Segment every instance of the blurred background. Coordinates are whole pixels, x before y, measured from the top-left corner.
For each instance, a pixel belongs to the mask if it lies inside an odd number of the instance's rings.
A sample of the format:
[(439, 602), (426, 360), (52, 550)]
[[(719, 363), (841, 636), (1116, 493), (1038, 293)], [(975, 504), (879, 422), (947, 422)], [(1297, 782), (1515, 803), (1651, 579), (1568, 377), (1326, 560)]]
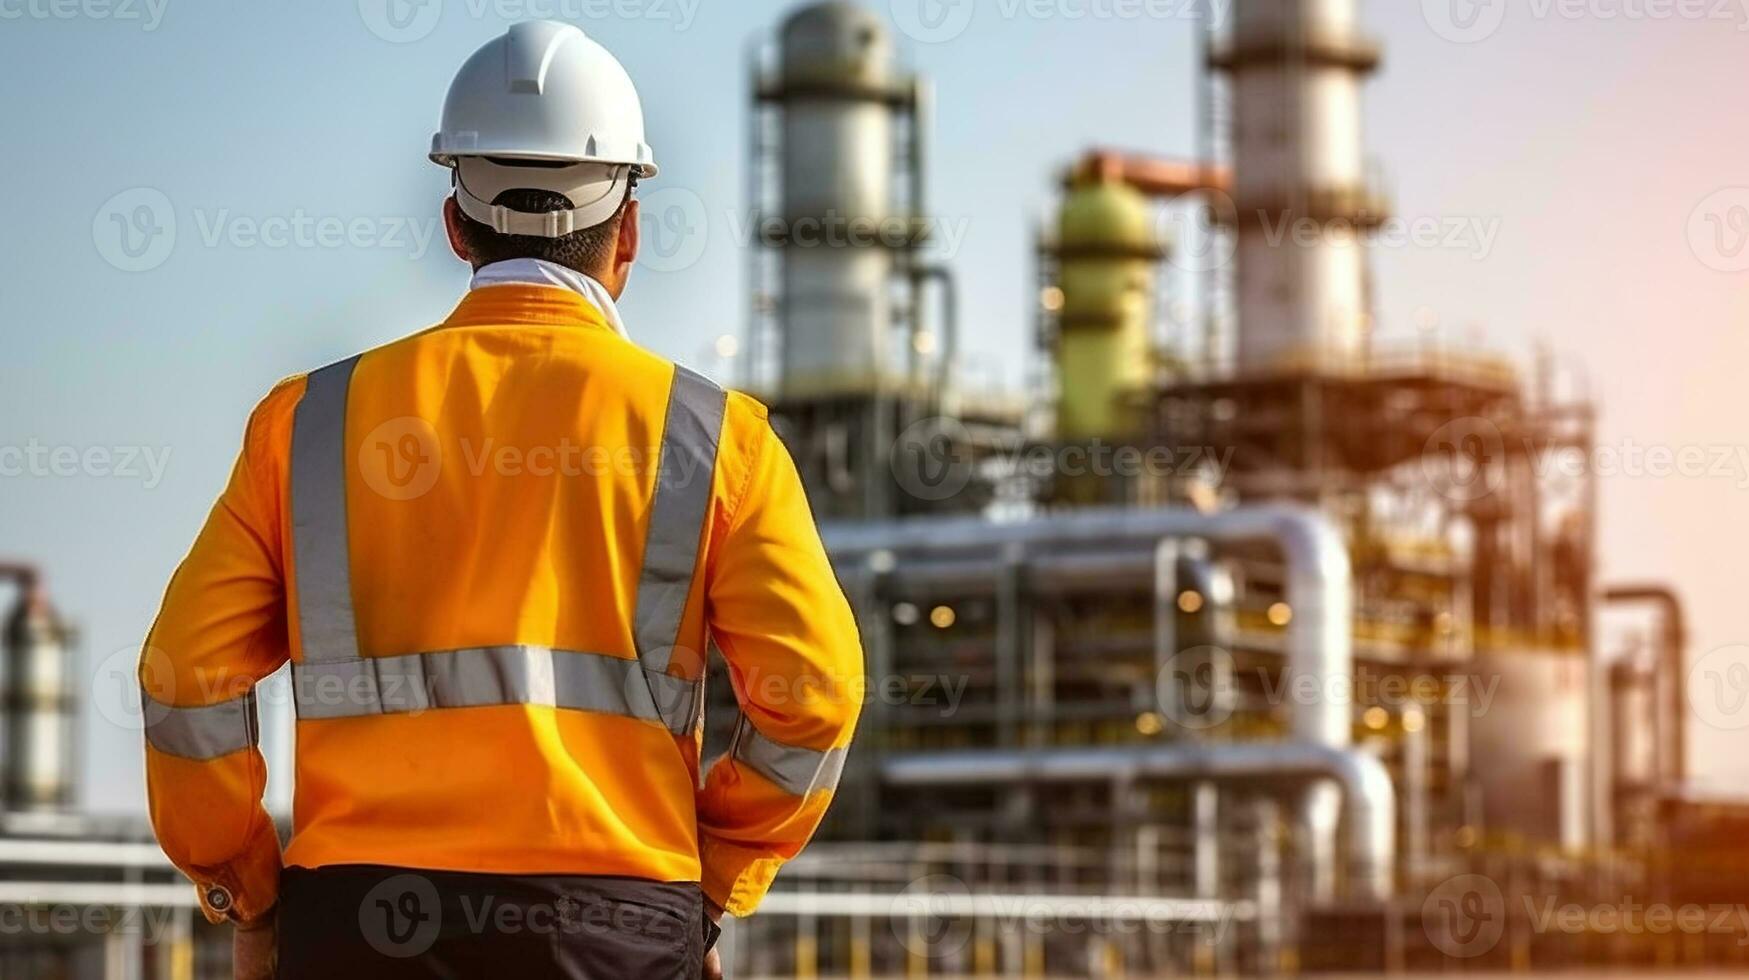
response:
[[(438, 322), (468, 282), (440, 229), (447, 174), (424, 159), (450, 74), (478, 45), (524, 18), (566, 19), (614, 50), (639, 85), (663, 174), (642, 188), (647, 255), (621, 306), (637, 342), (766, 400), (802, 471), (868, 647), (870, 698), (840, 798), (819, 840), (725, 941), (734, 976), (1178, 976), (1472, 972), (1749, 975), (1749, 630), (1742, 617), (1749, 413), (1749, 137), (1730, 106), (1749, 78), (1749, 4), (1738, 0), (740, 0), (367, 0), (318, 4), (145, 0), (0, 0), (7, 227), (0, 248), (0, 592), (6, 613), (0, 676), (0, 978), (228, 976), (226, 934), (207, 928), (145, 827), (135, 660), (164, 586), (227, 476), (249, 409), (277, 380)], [(262, 693), (270, 804), (289, 828), (293, 726), (284, 686)], [(712, 738), (733, 723), (727, 687), (713, 695)]]

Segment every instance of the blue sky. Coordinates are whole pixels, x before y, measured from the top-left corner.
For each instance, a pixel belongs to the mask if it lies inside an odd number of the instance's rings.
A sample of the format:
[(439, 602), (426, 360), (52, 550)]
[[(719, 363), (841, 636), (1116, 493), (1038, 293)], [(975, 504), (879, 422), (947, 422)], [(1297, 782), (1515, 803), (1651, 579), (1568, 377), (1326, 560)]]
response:
[[(734, 235), (744, 194), (748, 43), (767, 35), (789, 5), (745, 0), (428, 0), (390, 21), (382, 1), (225, 3), (175, 0), (0, 0), (0, 85), (8, 95), (1, 132), (9, 232), (0, 238), (0, 447), (79, 450), (78, 474), (57, 476), (52, 465), (0, 478), (0, 554), (42, 562), (59, 603), (81, 625), (85, 677), (96, 679), (83, 750), (87, 799), (102, 810), (139, 806), (138, 737), (103, 707), (113, 670), (141, 640), (165, 583), (226, 476), (249, 408), (279, 378), (422, 327), (443, 316), (467, 281), (434, 225), (446, 175), (424, 158), (449, 76), (470, 51), (523, 16), (562, 12), (621, 56), (640, 87), (663, 176), (645, 188), (704, 216), (705, 236), (680, 243), (685, 260), (637, 274), (622, 309), (637, 340), (713, 372), (712, 339), (744, 323), (744, 255)], [(1368, 94), (1368, 138), (1401, 214), (1492, 231), (1487, 242), (1381, 248), (1376, 261), (1382, 331), (1406, 336), (1417, 322), (1519, 354), (1540, 343), (1585, 375), (1603, 403), (1605, 444), (1738, 450), (1749, 405), (1749, 275), (1734, 269), (1738, 208), (1749, 201), (1749, 139), (1734, 108), (1749, 81), (1749, 33), (1735, 4), (1711, 18), (1665, 19), (1619, 15), (1620, 5), (1591, 2), (1572, 17), (1541, 1), (1512, 4), (1484, 37), (1457, 40), (1437, 1), (1369, 0), (1366, 22), (1386, 42), (1387, 66)], [(938, 211), (965, 234), (950, 261), (962, 280), (970, 373), (981, 379), (1021, 384), (1032, 287), (1031, 232), (1050, 205), (1054, 170), (1091, 143), (1190, 154), (1195, 34), (1176, 0), (977, 0), (963, 29), (940, 41), (900, 38), (905, 58), (937, 84), (931, 189)], [(1674, 578), (1693, 602), (1699, 654), (1749, 640), (1737, 595), (1749, 533), (1749, 462), (1720, 475), (1610, 477), (1604, 484), (1604, 559), (1613, 578)], [(1705, 775), (1741, 782), (1747, 738), (1715, 723), (1698, 734)], [(176, 226), (154, 252), (128, 253), (117, 218), (139, 246), (168, 212)], [(873, 8), (917, 25), (918, 0), (868, 0)]]

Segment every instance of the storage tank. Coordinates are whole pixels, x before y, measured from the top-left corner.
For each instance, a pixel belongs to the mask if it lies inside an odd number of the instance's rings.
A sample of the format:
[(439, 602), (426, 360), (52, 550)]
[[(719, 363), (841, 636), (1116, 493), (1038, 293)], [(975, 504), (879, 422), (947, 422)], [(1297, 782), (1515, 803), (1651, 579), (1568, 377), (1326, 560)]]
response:
[(1364, 360), (1370, 325), (1365, 232), (1384, 218), (1382, 203), (1367, 188), (1361, 126), (1361, 84), (1378, 65), (1377, 47), (1358, 34), (1356, 0), (1238, 0), (1230, 42), (1215, 55), (1215, 64), (1230, 74), (1234, 114), (1233, 147), (1237, 241), (1238, 365), (1242, 372), (1263, 373), (1292, 368), (1343, 370)]
[(1090, 179), (1070, 183), (1066, 190), (1059, 216), (1056, 247), (1060, 299), (1055, 340), (1058, 388), (1057, 427), (1060, 440), (1079, 442), (1095, 439), (1121, 439), (1135, 431), (1127, 400), (1149, 383), (1155, 354), (1151, 330), (1156, 300), (1158, 264), (1164, 253), (1145, 195), (1119, 181)]
[(1453, 707), (1471, 711), (1471, 769), (1481, 789), (1484, 832), (1489, 838), (1512, 837), (1526, 841), (1578, 849), (1590, 840), (1587, 660), (1581, 655), (1564, 651), (1519, 650), (1481, 654), (1472, 666), (1468, 704)]
[(781, 335), (781, 385), (785, 397), (864, 394), (882, 389), (894, 373), (889, 341), (894, 325), (893, 289), (900, 242), (890, 241), (893, 231), (910, 227), (894, 213), (897, 114), (910, 96), (908, 85), (895, 78), (893, 40), (886, 26), (870, 12), (852, 3), (828, 2), (803, 8), (786, 20), (781, 29), (779, 86), (768, 96), (781, 110), (781, 200), (782, 295), (778, 312)]
[(73, 802), (74, 714), (75, 703), (69, 631), (35, 583), (20, 585), (18, 598), (5, 623), (4, 705), (5, 711), (4, 791), (6, 807), (11, 810), (61, 809)]

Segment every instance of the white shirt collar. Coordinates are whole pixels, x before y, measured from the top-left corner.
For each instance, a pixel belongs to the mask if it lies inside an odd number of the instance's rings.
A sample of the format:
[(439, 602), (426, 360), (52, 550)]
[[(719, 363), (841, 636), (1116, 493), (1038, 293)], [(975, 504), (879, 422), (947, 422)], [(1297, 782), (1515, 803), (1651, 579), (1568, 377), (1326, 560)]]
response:
[(469, 289), (508, 284), (527, 284), (569, 289), (579, 294), (598, 310), (611, 328), (623, 338), (628, 335), (613, 298), (605, 287), (592, 277), (556, 263), (532, 258), (519, 258), (484, 265), (475, 272)]

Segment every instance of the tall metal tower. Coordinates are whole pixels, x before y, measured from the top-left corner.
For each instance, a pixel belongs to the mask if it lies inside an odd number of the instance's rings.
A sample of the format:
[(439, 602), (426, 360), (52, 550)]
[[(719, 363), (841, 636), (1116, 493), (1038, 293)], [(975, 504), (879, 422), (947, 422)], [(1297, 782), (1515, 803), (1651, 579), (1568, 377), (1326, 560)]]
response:
[(1356, 0), (1256, 0), (1237, 4), (1230, 42), (1212, 54), (1213, 66), (1229, 76), (1234, 110), (1233, 142), (1238, 243), (1238, 369), (1244, 373), (1262, 373), (1287, 368), (1346, 369), (1365, 360), (1371, 319), (1364, 234), (1385, 217), (1386, 206), (1367, 185), (1361, 126), (1361, 85), (1380, 63), (1379, 47), (1358, 31)]

